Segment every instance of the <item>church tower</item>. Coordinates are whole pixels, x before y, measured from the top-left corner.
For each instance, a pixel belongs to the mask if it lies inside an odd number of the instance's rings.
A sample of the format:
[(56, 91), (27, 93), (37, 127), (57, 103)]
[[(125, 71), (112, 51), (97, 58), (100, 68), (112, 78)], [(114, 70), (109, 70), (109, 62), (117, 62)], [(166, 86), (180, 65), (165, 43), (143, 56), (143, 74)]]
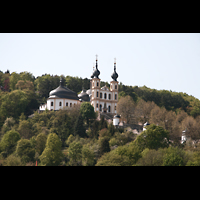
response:
[(90, 89), (90, 99), (91, 105), (93, 105), (95, 113), (97, 111), (103, 113), (117, 114), (116, 113), (116, 108), (118, 100), (118, 80), (117, 82), (118, 75), (116, 71), (116, 60), (115, 58), (114, 65), (114, 71), (111, 76), (112, 80), (113, 79), (110, 83), (110, 87), (109, 89), (106, 85), (101, 88), (100, 87), (100, 77), (99, 79), (100, 72), (98, 69), (98, 60), (96, 55), (96, 68), (91, 76)]
[(96, 57), (96, 68), (93, 72), (92, 76), (90, 77), (92, 78), (91, 83), (91, 88), (92, 94), (91, 103), (93, 106), (95, 111), (97, 111), (99, 106), (100, 92), (100, 77), (99, 79), (100, 71), (98, 69), (98, 63), (97, 54)]
[(110, 90), (112, 93), (112, 99), (113, 101), (111, 109), (113, 113), (116, 113), (116, 108), (118, 100), (118, 80), (117, 82), (118, 75), (116, 71), (116, 57), (114, 60), (114, 71), (111, 76), (112, 80), (113, 79), (110, 83)]

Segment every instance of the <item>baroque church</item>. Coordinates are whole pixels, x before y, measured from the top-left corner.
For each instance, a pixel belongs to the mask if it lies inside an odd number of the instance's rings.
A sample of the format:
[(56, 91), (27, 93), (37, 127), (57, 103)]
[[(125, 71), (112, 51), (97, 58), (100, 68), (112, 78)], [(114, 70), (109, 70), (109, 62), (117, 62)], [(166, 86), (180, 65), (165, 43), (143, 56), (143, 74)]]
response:
[(116, 114), (116, 108), (118, 100), (118, 80), (117, 82), (118, 75), (116, 71), (116, 59), (114, 62), (114, 71), (111, 76), (112, 80), (110, 83), (110, 87), (109, 89), (106, 85), (101, 88), (100, 87), (100, 83), (101, 79), (99, 78), (100, 72), (98, 68), (98, 60), (96, 55), (96, 68), (93, 72), (91, 76), (90, 83), (90, 89), (87, 90), (87, 92), (84, 88), (81, 93), (79, 95), (65, 86), (63, 85), (63, 81), (61, 77), (60, 81), (60, 85), (55, 89), (51, 91), (50, 90), (49, 96), (47, 100), (47, 103), (40, 106), (38, 110), (43, 111), (47, 109), (50, 110), (57, 110), (65, 108), (65, 109), (69, 109), (74, 106), (81, 103), (82, 102), (90, 102), (93, 106), (95, 111), (101, 112), (105, 113)]

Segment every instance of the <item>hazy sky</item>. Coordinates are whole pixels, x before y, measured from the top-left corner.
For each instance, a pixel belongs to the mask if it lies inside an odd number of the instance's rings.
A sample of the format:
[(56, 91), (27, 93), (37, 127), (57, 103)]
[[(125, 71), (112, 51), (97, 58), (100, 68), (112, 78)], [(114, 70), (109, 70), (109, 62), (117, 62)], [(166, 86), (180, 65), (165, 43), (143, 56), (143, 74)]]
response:
[(98, 61), (101, 80), (110, 82), (114, 64), (114, 59), (116, 56), (116, 70), (119, 76), (118, 81), (126, 85), (139, 86), (145, 85), (150, 88), (171, 90), (178, 92), (184, 92), (197, 98), (200, 99), (200, 92), (199, 88), (200, 84), (200, 33), (195, 33), (187, 34), (181, 33), (145, 33), (143, 34), (137, 33), (61, 33), (57, 34), (43, 33), (0, 33), (0, 70), (4, 72), (8, 69), (12, 72), (18, 72), (26, 71), (30, 72), (36, 77), (46, 73), (56, 75), (65, 75), (76, 76), (84, 78), (90, 78), (93, 70), (93, 63), (95, 63), (95, 55), (98, 54)]

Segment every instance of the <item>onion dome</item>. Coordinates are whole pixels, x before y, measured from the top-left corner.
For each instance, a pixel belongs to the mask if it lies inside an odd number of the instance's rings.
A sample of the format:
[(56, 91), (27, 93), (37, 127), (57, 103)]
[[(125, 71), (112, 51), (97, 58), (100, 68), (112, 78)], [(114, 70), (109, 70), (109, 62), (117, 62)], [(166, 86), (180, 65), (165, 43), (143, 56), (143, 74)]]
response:
[(81, 93), (78, 95), (80, 101), (80, 99), (83, 101), (90, 101), (89, 95), (87, 94), (85, 89), (83, 89)]
[(150, 125), (147, 121), (143, 126), (145, 127), (149, 125)]
[(64, 98), (68, 99), (79, 100), (78, 95), (77, 97), (77, 93), (75, 93), (75, 92), (71, 90), (66, 87), (64, 87), (64, 82), (63, 84), (62, 76), (60, 79), (60, 83), (59, 87), (58, 87), (50, 92), (49, 95), (49, 99), (54, 98)]
[(113, 118), (121, 118), (117, 113)]
[(114, 65), (114, 71), (111, 76), (111, 78), (115, 81), (117, 81), (118, 75), (116, 71), (116, 60), (115, 58)]
[(97, 54), (96, 56), (96, 68), (93, 73), (91, 77), (92, 78), (100, 78), (98, 76), (100, 75), (100, 71), (98, 69), (98, 65)]

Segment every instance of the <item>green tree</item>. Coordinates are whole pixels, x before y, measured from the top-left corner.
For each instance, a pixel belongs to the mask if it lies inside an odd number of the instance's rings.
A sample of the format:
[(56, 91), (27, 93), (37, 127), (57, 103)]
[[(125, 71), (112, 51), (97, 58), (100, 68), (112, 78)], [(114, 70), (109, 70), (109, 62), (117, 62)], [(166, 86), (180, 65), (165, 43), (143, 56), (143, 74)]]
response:
[(6, 158), (3, 164), (5, 166), (23, 166), (23, 164), (20, 158), (21, 157), (16, 156), (12, 154)]
[(18, 118), (25, 109), (28, 104), (28, 101), (27, 96), (25, 92), (20, 90), (16, 90), (9, 93), (4, 94), (1, 100), (0, 112), (4, 119), (4, 120), (8, 117), (13, 117), (14, 119), (18, 119)]
[(136, 139), (134, 142), (134, 143), (138, 145), (141, 149), (142, 150), (146, 148), (153, 149), (164, 148), (169, 146), (169, 132), (161, 127), (159, 126), (154, 125), (156, 124), (152, 124), (148, 126), (147, 130), (143, 131)]
[(14, 130), (11, 130), (9, 131), (3, 135), (3, 137), (0, 143), (0, 146), (1, 150), (5, 152), (6, 154), (7, 155), (8, 155), (14, 152), (17, 144), (18, 140), (20, 140), (20, 136), (18, 132)]
[(142, 153), (140, 154), (142, 154), (142, 158), (139, 159), (135, 165), (138, 166), (162, 166), (163, 163), (163, 159), (164, 153), (163, 149), (157, 149), (159, 150), (151, 149), (150, 150), (147, 148), (145, 149), (144, 149)]
[(32, 146), (30, 140), (26, 139), (20, 139), (17, 143), (16, 151), (17, 155), (21, 158), (22, 163), (25, 164), (29, 162), (34, 162), (35, 150)]
[(83, 118), (81, 114), (79, 114), (79, 115), (76, 121), (75, 120), (74, 129), (74, 134), (75, 136), (78, 135), (81, 137), (86, 137), (87, 136), (85, 130), (86, 132), (84, 125)]
[(19, 132), (21, 137), (26, 139), (30, 139), (33, 135), (31, 123), (27, 120), (23, 120), (21, 121), (20, 121), (18, 129), (18, 133)]
[(100, 154), (103, 155), (105, 153), (110, 151), (109, 141), (109, 137), (105, 136), (106, 137), (101, 138), (99, 142), (100, 142)]
[(42, 133), (41, 133), (37, 135), (36, 140), (36, 153), (37, 151), (40, 156), (42, 153), (45, 148), (47, 138), (46, 134)]
[(82, 146), (80, 142), (73, 141), (75, 142), (70, 143), (68, 151), (69, 159), (69, 165), (72, 166), (78, 166), (82, 164)]
[(62, 144), (61, 141), (58, 136), (54, 133), (50, 133), (48, 136), (45, 148), (42, 154), (39, 158), (41, 162), (41, 165), (48, 166), (57, 166), (61, 163), (63, 156), (61, 149)]
[(167, 150), (167, 151), (163, 159), (163, 165), (166, 166), (183, 166), (185, 165), (184, 161), (184, 157), (185, 153), (183, 150), (178, 148), (179, 147), (173, 148), (175, 147), (169, 147)]
[(100, 157), (97, 161), (97, 164), (94, 166), (131, 166), (131, 162), (127, 156), (123, 155), (119, 155), (117, 152), (113, 150), (113, 151), (106, 153)]
[(84, 145), (82, 149), (82, 165), (85, 166), (93, 166), (95, 163), (95, 158), (94, 151), (91, 149), (90, 148), (88, 145)]
[(94, 110), (94, 107), (88, 102), (83, 102), (81, 105), (80, 109), (80, 113), (81, 113), (84, 120), (86, 120), (86, 121), (89, 126), (89, 120), (91, 119), (95, 119), (96, 117)]
[(8, 118), (10, 117), (8, 117), (5, 121), (2, 128), (2, 132), (3, 134), (7, 132), (13, 128), (15, 124), (15, 119), (14, 121), (13, 117)]

